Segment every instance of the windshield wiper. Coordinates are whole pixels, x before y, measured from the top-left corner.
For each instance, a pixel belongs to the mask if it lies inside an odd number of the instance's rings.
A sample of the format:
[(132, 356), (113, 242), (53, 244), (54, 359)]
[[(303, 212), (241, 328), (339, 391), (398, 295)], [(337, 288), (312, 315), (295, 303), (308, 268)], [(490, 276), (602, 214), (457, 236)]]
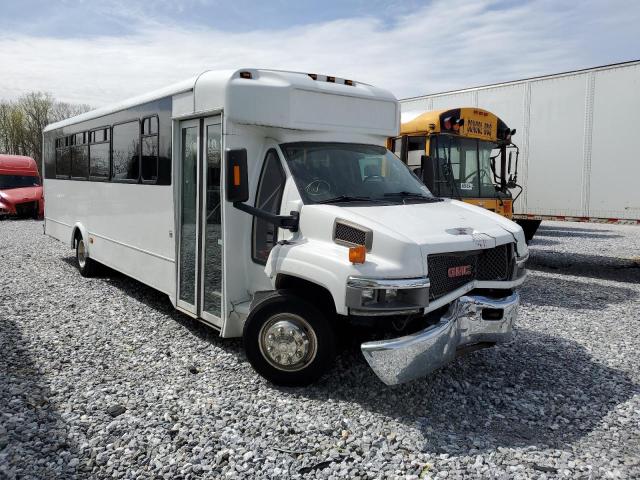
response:
[(367, 196), (360, 196), (341, 195), (327, 199), (315, 202), (315, 204), (343, 203), (355, 202), (370, 201), (381, 201)]
[(427, 196), (423, 194), (413, 192), (403, 191), (398, 192), (384, 193), (384, 197), (391, 197), (396, 196), (400, 197), (404, 199), (418, 199), (422, 200), (426, 202), (439, 202), (444, 200), (440, 198), (433, 196)]

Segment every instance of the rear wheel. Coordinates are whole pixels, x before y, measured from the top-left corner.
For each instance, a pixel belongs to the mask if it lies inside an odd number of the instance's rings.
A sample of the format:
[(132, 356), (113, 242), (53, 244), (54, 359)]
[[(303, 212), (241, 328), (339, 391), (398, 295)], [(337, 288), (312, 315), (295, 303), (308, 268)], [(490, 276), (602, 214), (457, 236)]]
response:
[(80, 273), (83, 277), (91, 277), (95, 275), (97, 268), (96, 262), (89, 258), (84, 240), (81, 235), (76, 240), (76, 256), (77, 266)]
[(243, 335), (244, 345), (248, 360), (257, 372), (270, 381), (278, 385), (295, 386), (309, 385), (322, 376), (329, 368), (335, 356), (335, 337), (329, 321), (314, 305), (290, 293), (276, 292), (255, 306), (245, 324)]

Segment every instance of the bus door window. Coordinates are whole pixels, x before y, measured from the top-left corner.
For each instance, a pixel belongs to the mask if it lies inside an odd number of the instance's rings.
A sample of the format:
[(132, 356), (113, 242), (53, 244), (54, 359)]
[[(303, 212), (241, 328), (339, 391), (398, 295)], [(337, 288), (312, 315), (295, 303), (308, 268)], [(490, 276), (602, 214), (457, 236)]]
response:
[[(460, 196), (457, 179), (459, 178), (460, 166), (458, 161), (457, 148), (454, 137), (446, 135), (439, 135), (432, 138), (430, 155), (435, 160), (434, 185), (434, 193), (439, 196), (459, 198)], [(452, 152), (456, 159), (455, 163), (451, 162)]]
[(457, 179), (458, 188), (462, 197), (476, 197), (480, 196), (480, 188), (478, 176), (478, 141), (474, 139), (455, 138), (456, 149), (452, 145), (451, 164), (459, 163), (459, 174), (453, 176)]
[(491, 156), (494, 151), (495, 144), (484, 141), (479, 141), (478, 153), (479, 173), (479, 183), (480, 193), (482, 197), (491, 197), (495, 196), (496, 192), (491, 164)]
[(422, 178), (421, 172), (422, 166), (422, 156), (426, 154), (426, 136), (409, 136), (407, 142), (407, 164), (412, 171), (420, 178)]

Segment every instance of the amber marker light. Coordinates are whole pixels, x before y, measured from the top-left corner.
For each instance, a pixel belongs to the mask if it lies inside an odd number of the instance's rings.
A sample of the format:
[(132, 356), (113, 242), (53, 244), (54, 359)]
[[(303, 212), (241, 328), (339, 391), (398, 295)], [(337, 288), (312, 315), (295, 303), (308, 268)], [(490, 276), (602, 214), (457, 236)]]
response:
[(361, 264), (365, 263), (366, 255), (366, 247), (363, 245), (357, 245), (359, 246), (349, 247), (349, 261), (354, 264)]
[(233, 170), (234, 187), (235, 186), (240, 186), (241, 183), (240, 178), (240, 166), (238, 165), (234, 165)]

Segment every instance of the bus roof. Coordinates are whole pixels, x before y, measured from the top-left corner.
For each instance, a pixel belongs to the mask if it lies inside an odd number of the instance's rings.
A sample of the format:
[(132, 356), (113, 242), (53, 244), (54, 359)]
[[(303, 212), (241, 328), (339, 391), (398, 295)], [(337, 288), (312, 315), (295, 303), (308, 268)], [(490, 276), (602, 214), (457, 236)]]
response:
[[(445, 117), (458, 117), (464, 120), (460, 129), (457, 133), (461, 136), (466, 136), (494, 141), (498, 141), (498, 127), (507, 128), (502, 120), (494, 114), (486, 110), (476, 107), (460, 107), (460, 108), (425, 111), (419, 110), (401, 112), (401, 124), (400, 135), (443, 133), (443, 122)], [(471, 124), (476, 121), (475, 125)]]
[(35, 161), (32, 157), (18, 155), (0, 154), (0, 174), (7, 174), (34, 175), (38, 175), (38, 169)]
[[(225, 115), (240, 123), (260, 125), (280, 126), (286, 128), (315, 128), (323, 122), (339, 124), (343, 112), (332, 111), (326, 95), (319, 96), (314, 94), (332, 94), (343, 99), (342, 104), (348, 103), (351, 96), (352, 105), (344, 112), (347, 118), (351, 112), (353, 125), (345, 124), (347, 128), (358, 123), (360, 116), (352, 113), (357, 99), (370, 100), (371, 110), (366, 111), (364, 129), (369, 129), (372, 133), (391, 134), (390, 130), (396, 130), (399, 122), (399, 106), (395, 97), (388, 91), (363, 83), (330, 76), (278, 70), (245, 68), (236, 70), (206, 71), (197, 76), (169, 86), (79, 115), (47, 126), (44, 131), (46, 132), (100, 117), (169, 96), (174, 96), (174, 116), (190, 115), (217, 110), (225, 110)], [(315, 124), (314, 116), (319, 118)], [(334, 114), (332, 119), (325, 118)]]

